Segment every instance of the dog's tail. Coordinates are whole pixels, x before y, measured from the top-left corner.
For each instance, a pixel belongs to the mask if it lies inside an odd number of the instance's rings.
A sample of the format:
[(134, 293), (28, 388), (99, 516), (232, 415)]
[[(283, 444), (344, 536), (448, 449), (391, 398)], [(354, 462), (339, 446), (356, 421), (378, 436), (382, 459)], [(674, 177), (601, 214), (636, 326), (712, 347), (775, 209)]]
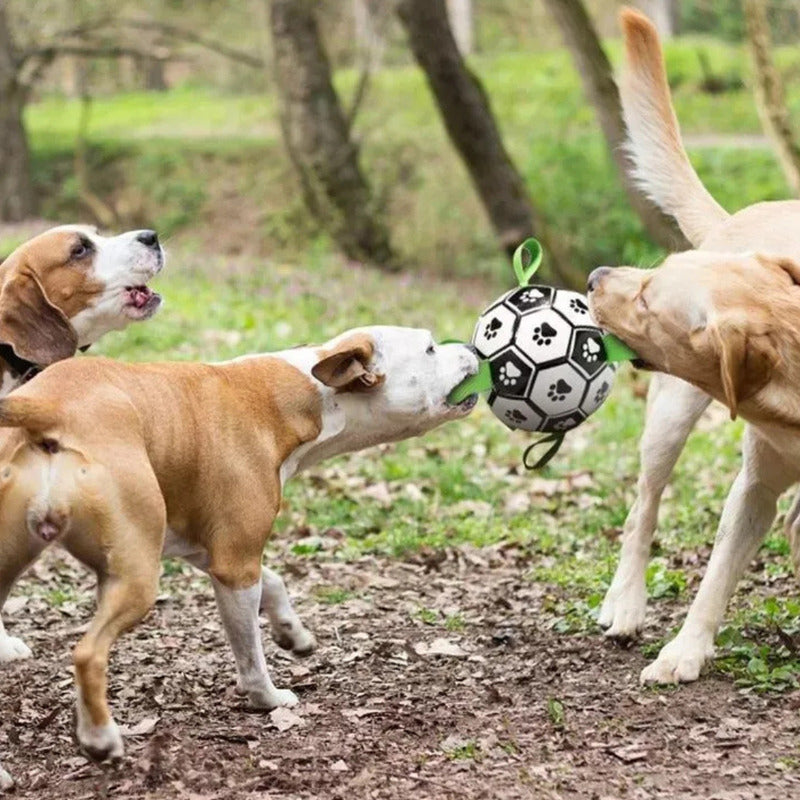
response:
[(694, 246), (699, 246), (711, 230), (730, 216), (714, 199), (703, 185), (690, 162), (683, 146), (676, 116), (673, 107), (657, 30), (647, 17), (635, 10), (626, 7), (621, 14), (627, 63), (620, 85), (623, 113), (628, 131), (628, 150), (634, 163), (634, 176), (641, 188), (664, 212), (674, 216), (684, 234)]
[(41, 434), (55, 426), (58, 420), (57, 410), (54, 402), (20, 394), (14, 393), (0, 400), (0, 427), (19, 427), (31, 434)]

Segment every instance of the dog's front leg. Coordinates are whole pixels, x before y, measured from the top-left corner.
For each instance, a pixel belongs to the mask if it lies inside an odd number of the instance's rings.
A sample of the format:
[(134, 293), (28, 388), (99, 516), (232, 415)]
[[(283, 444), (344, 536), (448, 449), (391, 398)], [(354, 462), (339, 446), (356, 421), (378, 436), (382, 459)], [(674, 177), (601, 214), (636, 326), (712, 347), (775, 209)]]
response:
[(754, 556), (774, 519), (778, 495), (798, 479), (798, 473), (785, 462), (777, 451), (748, 426), (744, 440), (744, 463), (726, 501), (708, 568), (682, 627), (676, 637), (662, 648), (657, 660), (643, 670), (641, 680), (644, 684), (688, 682), (696, 680), (706, 660), (713, 656), (715, 635), (722, 621), (726, 606), (744, 569)]
[(687, 383), (671, 376), (657, 374), (652, 377), (648, 395), (646, 423), (640, 444), (640, 475), (637, 488), (637, 496), (625, 522), (619, 563), (602, 605), (598, 620), (602, 627), (607, 628), (606, 635), (613, 638), (628, 639), (636, 636), (644, 625), (646, 610), (646, 571), (652, 540), (655, 532), (661, 496), (692, 428), (711, 400), (709, 396)]
[(212, 576), (212, 581), (220, 614), (235, 657), (239, 678), (238, 687), (254, 707), (267, 710), (282, 706), (292, 706), (298, 704), (298, 699), (292, 691), (275, 688), (267, 670), (258, 617), (263, 585), (260, 580), (246, 588), (230, 588)]

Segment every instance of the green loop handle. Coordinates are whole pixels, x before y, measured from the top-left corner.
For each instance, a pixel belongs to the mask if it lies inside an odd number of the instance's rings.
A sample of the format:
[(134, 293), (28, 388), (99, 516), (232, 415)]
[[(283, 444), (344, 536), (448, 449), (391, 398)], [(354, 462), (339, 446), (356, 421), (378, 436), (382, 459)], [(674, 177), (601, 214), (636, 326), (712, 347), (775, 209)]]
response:
[[(540, 439), (528, 446), (524, 452), (522, 461), (526, 469), (531, 470), (539, 470), (545, 467), (549, 462), (556, 455), (564, 441), (565, 433), (553, 433)], [(543, 455), (534, 463), (530, 463), (529, 457), (533, 450), (541, 445), (547, 444), (551, 445)]]
[(512, 261), (514, 271), (518, 281), (519, 286), (523, 287), (527, 285), (532, 277), (537, 271), (542, 262), (543, 252), (541, 245), (535, 238), (528, 238), (517, 249), (514, 254)]

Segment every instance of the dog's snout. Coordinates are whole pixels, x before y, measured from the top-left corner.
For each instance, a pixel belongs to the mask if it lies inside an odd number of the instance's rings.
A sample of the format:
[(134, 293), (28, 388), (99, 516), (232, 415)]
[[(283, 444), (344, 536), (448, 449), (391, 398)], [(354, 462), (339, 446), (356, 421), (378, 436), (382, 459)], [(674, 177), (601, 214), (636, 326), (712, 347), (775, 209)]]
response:
[(611, 268), (607, 267), (598, 267), (591, 272), (587, 280), (587, 289), (591, 292), (598, 288), (599, 284), (605, 276), (611, 272)]
[(158, 234), (153, 230), (143, 230), (136, 235), (136, 240), (145, 246), (152, 249), (157, 249), (159, 246)]

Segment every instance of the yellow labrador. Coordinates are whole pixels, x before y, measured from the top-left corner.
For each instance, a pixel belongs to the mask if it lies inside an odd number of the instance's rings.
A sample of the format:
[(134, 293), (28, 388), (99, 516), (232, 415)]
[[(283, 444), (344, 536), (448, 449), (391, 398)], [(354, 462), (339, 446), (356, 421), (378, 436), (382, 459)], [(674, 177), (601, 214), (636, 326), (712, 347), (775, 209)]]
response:
[[(624, 10), (622, 18), (626, 50), (626, 69), (621, 86), (623, 107), (629, 134), (629, 149), (640, 184), (665, 212), (672, 214), (689, 240), (699, 249), (687, 259), (700, 271), (706, 267), (719, 267), (711, 272), (724, 283), (734, 281), (736, 260), (720, 254), (758, 251), (800, 259), (800, 201), (758, 203), (731, 215), (721, 208), (701, 183), (686, 155), (672, 106), (657, 32), (648, 19), (636, 11)], [(656, 525), (661, 495), (691, 430), (711, 400), (708, 392), (672, 375), (655, 375), (650, 385), (646, 422), (640, 445), (641, 464), (636, 499), (626, 520), (619, 564), (600, 611), (599, 621), (610, 637), (627, 638), (637, 635), (644, 623), (646, 608), (645, 570)], [(703, 293), (704, 280), (682, 287), (684, 293)], [(687, 681), (696, 676), (694, 669), (683, 669), (675, 676)], [(674, 351), (670, 346), (664, 354), (666, 360)], [(729, 265), (732, 273), (724, 274)]]

